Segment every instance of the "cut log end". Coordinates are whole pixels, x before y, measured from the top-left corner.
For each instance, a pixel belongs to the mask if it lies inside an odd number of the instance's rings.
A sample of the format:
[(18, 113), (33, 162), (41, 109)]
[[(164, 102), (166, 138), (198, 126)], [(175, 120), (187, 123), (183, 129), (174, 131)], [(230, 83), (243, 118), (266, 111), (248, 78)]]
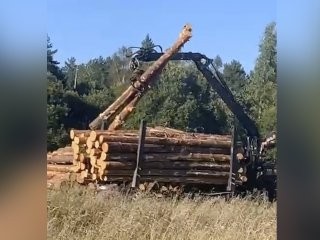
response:
[(73, 140), (75, 136), (75, 132), (72, 128), (72, 130), (70, 130), (70, 136), (71, 140)]
[(109, 147), (108, 143), (103, 143), (101, 146), (101, 148), (104, 153), (108, 153), (109, 149)]

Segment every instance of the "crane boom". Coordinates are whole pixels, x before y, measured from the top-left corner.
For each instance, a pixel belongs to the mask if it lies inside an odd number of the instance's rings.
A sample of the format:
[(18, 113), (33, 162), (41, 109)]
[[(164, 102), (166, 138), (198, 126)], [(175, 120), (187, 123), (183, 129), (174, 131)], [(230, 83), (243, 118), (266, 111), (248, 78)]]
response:
[[(244, 109), (234, 97), (227, 85), (212, 64), (213, 60), (208, 58), (204, 55), (199, 53), (194, 53), (190, 52), (182, 53), (181, 52), (175, 54), (170, 60), (190, 60), (194, 62), (197, 68), (203, 75), (207, 80), (212, 87), (218, 94), (238, 120), (242, 126), (246, 129), (248, 136), (253, 137), (259, 138), (259, 132), (257, 127), (255, 123), (247, 114)], [(143, 51), (137, 52), (139, 53), (134, 56), (135, 60), (142, 61), (155, 61), (163, 55), (163, 53)]]

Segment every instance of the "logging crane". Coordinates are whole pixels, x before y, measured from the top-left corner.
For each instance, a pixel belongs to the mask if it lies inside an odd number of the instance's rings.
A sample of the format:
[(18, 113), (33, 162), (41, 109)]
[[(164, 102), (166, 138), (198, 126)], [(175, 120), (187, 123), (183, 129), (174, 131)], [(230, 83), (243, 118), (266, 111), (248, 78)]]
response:
[[(211, 86), (221, 98), (234, 115), (237, 120), (246, 132), (246, 138), (243, 145), (244, 145), (245, 152), (243, 156), (247, 163), (247, 172), (248, 180), (245, 185), (240, 188), (251, 191), (254, 189), (263, 189), (267, 190), (270, 198), (274, 198), (276, 194), (276, 169), (275, 160), (266, 158), (264, 153), (269, 149), (275, 146), (276, 140), (276, 134), (274, 131), (268, 138), (261, 138), (256, 122), (250, 118), (241, 105), (236, 99), (218, 71), (213, 64), (213, 60), (200, 53), (186, 52), (178, 52), (170, 58), (170, 60), (181, 61), (193, 61), (197, 68), (203, 75)], [(129, 66), (133, 72), (138, 72), (142, 70), (139, 67), (142, 62), (151, 62), (156, 61), (164, 54), (161, 47), (158, 45), (149, 49), (141, 48), (127, 56), (131, 58)], [(160, 52), (156, 51), (156, 47), (160, 48)]]
[[(161, 47), (157, 46), (149, 48), (139, 48), (134, 52), (130, 51), (130, 54), (126, 56), (130, 58), (129, 69), (133, 72), (131, 79), (131, 85), (105, 110), (96, 117), (89, 125), (91, 130), (102, 129), (107, 125), (109, 130), (116, 130), (120, 128), (133, 110), (141, 98), (147, 91), (169, 61), (174, 60), (193, 61), (198, 69), (203, 75), (211, 86), (219, 95), (234, 115), (235, 118), (246, 131), (246, 136), (244, 140), (242, 139), (240, 146), (238, 146), (237, 135), (237, 124), (234, 125), (233, 137), (232, 142), (230, 168), (228, 184), (226, 189), (228, 193), (238, 191), (248, 191), (252, 192), (255, 189), (263, 189), (267, 190), (271, 199), (275, 197), (276, 183), (276, 177), (275, 160), (266, 157), (265, 152), (269, 147), (275, 145), (275, 134), (266, 139), (261, 139), (257, 125), (247, 114), (241, 104), (237, 101), (220, 74), (215, 68), (213, 64), (213, 60), (202, 54), (189, 52), (184, 53), (180, 51), (184, 44), (189, 41), (192, 36), (192, 26), (186, 23), (172, 47), (163, 52)], [(246, 179), (237, 182), (236, 177), (241, 169), (246, 172)], [(140, 67), (140, 62), (152, 62), (151, 66), (144, 71)], [(155, 49), (159, 47), (160, 53)], [(235, 151), (241, 149), (240, 153)], [(240, 166), (246, 165), (244, 169)]]

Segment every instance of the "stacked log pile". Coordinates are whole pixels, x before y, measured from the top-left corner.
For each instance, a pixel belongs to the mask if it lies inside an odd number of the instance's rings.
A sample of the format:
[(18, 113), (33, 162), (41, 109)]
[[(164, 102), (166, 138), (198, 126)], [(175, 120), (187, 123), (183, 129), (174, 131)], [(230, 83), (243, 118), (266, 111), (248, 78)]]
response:
[[(158, 127), (154, 128), (147, 128), (143, 154), (139, 173), (141, 181), (157, 182), (209, 184), (223, 185), (228, 183), (230, 167), (230, 162), (231, 136), (227, 135), (214, 135), (191, 133), (165, 128)], [(74, 165), (73, 170), (77, 173), (77, 181), (81, 183), (90, 181), (107, 182), (128, 182), (132, 181), (133, 176), (136, 164), (139, 136), (138, 130), (108, 130), (104, 131), (98, 130), (73, 130), (69, 133), (72, 140), (72, 147), (74, 156)]]
[(66, 146), (68, 147), (60, 148), (55, 151), (47, 153), (47, 162), (50, 164), (72, 164), (73, 162), (73, 150), (71, 146)]
[(59, 181), (63, 179), (69, 179), (69, 175), (73, 172), (74, 157), (73, 148), (70, 146), (66, 146), (55, 151), (47, 153), (47, 178), (48, 182), (53, 181), (51, 182), (55, 182), (55, 180)]

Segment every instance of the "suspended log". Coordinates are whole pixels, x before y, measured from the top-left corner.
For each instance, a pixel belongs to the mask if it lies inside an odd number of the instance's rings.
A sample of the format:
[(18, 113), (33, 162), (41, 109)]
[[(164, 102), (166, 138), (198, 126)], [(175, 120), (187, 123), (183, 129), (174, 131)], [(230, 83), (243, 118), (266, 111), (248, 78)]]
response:
[(128, 117), (134, 110), (135, 109), (137, 104), (146, 91), (138, 95), (136, 95), (124, 108), (115, 118), (108, 128), (108, 130), (116, 130), (120, 128)]
[[(230, 148), (204, 147), (183, 146), (171, 145), (162, 145), (146, 144), (144, 147), (144, 152), (147, 153), (182, 153), (187, 154), (192, 153), (215, 154), (230, 154)], [(136, 143), (129, 143), (113, 142), (109, 142), (107, 143), (103, 143), (101, 146), (101, 150), (106, 153), (136, 153), (138, 148), (138, 144)]]
[(118, 112), (135, 98), (137, 94), (139, 89), (145, 88), (144, 92), (147, 90), (146, 86), (150, 85), (155, 77), (157, 77), (173, 55), (178, 52), (181, 47), (190, 39), (192, 35), (191, 33), (192, 29), (190, 25), (186, 24), (180, 34), (178, 39), (171, 48), (170, 48), (156, 61), (144, 72), (140, 78), (140, 81), (137, 81), (131, 86), (112, 104), (102, 113), (94, 120), (90, 123), (89, 127), (92, 129), (96, 129), (101, 125), (103, 120), (111, 122), (110, 121)]

